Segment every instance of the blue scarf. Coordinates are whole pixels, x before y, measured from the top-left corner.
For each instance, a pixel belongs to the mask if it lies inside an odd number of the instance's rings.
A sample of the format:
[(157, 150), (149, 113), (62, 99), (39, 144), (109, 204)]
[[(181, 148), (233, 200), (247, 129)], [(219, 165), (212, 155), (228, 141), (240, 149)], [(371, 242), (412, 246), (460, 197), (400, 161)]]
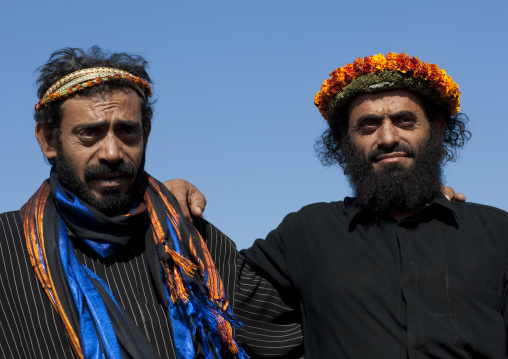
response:
[(134, 358), (159, 358), (158, 354), (145, 335), (128, 316), (123, 314), (108, 286), (102, 279), (77, 260), (68, 233), (68, 229), (83, 243), (104, 259), (111, 256), (134, 240), (144, 238), (151, 276), (164, 306), (172, 332), (177, 359), (198, 358), (221, 359), (221, 346), (225, 344), (228, 350), (241, 359), (248, 357), (232, 338), (232, 325), (239, 326), (239, 322), (233, 317), (223, 290), (222, 282), (201, 237), (188, 221), (184, 220), (176, 200), (165, 187), (145, 173), (142, 201), (134, 205), (127, 215), (108, 217), (83, 202), (60, 185), (56, 174), (52, 173), (49, 181), (44, 182), (41, 187), (21, 210), (29, 253), (39, 279), (66, 327), (71, 344), (77, 356), (81, 358), (113, 359), (129, 357)]

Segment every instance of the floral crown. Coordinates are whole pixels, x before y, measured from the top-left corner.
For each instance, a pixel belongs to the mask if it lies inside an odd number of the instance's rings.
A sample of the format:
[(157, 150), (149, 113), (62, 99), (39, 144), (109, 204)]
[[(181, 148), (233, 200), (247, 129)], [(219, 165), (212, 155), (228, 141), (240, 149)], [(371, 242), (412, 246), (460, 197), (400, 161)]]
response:
[(143, 98), (151, 96), (151, 88), (149, 82), (126, 71), (114, 68), (97, 67), (79, 70), (71, 73), (58, 80), (47, 90), (40, 101), (35, 106), (35, 111), (38, 111), (42, 106), (46, 106), (51, 102), (62, 99), (66, 97), (71, 96), (83, 90), (109, 81), (124, 79), (130, 81), (132, 85), (140, 94)]
[(363, 58), (358, 58), (351, 63), (337, 69), (330, 73), (331, 77), (325, 80), (320, 91), (315, 95), (314, 103), (318, 108), (323, 117), (330, 123), (337, 113), (344, 108), (355, 95), (364, 92), (375, 92), (387, 90), (407, 89), (427, 98), (439, 106), (447, 110), (450, 116), (455, 116), (460, 110), (460, 94), (458, 86), (446, 72), (435, 65), (423, 62), (416, 57), (411, 57), (404, 53), (398, 54), (391, 52), (385, 55), (379, 54)]

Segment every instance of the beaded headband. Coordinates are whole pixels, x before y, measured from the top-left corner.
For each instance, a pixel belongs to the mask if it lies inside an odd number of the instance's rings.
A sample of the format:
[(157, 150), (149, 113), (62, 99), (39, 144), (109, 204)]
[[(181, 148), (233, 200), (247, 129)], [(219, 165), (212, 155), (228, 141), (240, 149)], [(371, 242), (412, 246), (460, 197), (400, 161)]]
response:
[(60, 79), (47, 90), (39, 102), (35, 106), (36, 111), (52, 102), (75, 94), (80, 91), (114, 79), (118, 80), (123, 79), (129, 80), (135, 89), (140, 93), (143, 98), (151, 96), (151, 87), (147, 81), (139, 77), (133, 75), (126, 71), (114, 68), (98, 67), (79, 70), (71, 73)]
[(344, 109), (356, 94), (367, 92), (376, 92), (390, 90), (407, 89), (425, 97), (437, 105), (447, 110), (450, 116), (455, 116), (460, 110), (460, 94), (458, 86), (446, 72), (435, 65), (420, 61), (417, 57), (411, 57), (404, 53), (398, 54), (391, 52), (386, 55), (378, 54), (363, 58), (358, 58), (351, 63), (337, 69), (330, 73), (331, 77), (325, 80), (320, 91), (314, 96), (314, 102), (322, 115), (330, 124), (337, 113)]

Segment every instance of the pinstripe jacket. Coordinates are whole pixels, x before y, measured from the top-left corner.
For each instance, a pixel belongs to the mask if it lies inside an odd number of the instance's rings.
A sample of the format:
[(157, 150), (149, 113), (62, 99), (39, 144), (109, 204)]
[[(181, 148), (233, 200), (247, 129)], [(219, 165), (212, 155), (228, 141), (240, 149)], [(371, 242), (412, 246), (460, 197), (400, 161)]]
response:
[[(32, 268), (28, 257), (19, 211), (0, 214), (0, 332), (0, 357), (5, 358), (74, 358), (61, 320), (53, 309)], [(223, 279), (234, 314), (245, 326), (234, 334), (238, 342), (252, 358), (300, 358), (303, 351), (300, 317), (280, 297), (272, 285), (254, 273), (230, 239), (208, 222), (201, 220), (195, 223), (205, 240), (216, 265)], [(157, 350), (161, 358), (175, 358), (171, 334), (163, 308), (150, 280), (145, 255), (144, 241), (137, 242), (111, 258), (102, 259), (84, 247), (76, 246), (75, 251), (78, 259), (106, 281), (125, 314), (131, 316)]]

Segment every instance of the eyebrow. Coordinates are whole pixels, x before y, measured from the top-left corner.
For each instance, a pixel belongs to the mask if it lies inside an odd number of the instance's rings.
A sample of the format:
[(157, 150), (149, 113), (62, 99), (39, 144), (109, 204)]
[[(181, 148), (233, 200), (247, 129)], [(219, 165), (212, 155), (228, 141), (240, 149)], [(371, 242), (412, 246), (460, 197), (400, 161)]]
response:
[[(88, 123), (76, 125), (72, 130), (73, 133), (77, 133), (83, 130), (98, 129), (109, 126), (109, 122), (97, 122), (93, 123)], [(141, 128), (141, 123), (137, 121), (127, 120), (121, 120), (119, 119), (114, 121), (115, 122), (115, 126), (118, 125), (128, 126), (132, 127)]]
[(382, 119), (382, 116), (380, 116), (372, 114), (366, 114), (364, 115), (363, 115), (357, 119), (356, 123), (359, 123), (370, 120), (378, 120)]
[[(409, 118), (413, 120), (416, 120), (417, 117), (415, 113), (411, 111), (405, 110), (403, 110), (389, 115), (389, 118), (393, 120), (393, 119), (398, 120), (396, 119)], [(359, 123), (364, 121), (373, 120), (381, 120), (382, 116), (377, 115), (373, 114), (366, 114), (362, 116), (355, 122)]]
[(416, 120), (417, 118), (416, 114), (414, 112), (406, 110), (404, 110), (388, 116), (392, 119), (396, 119), (409, 118), (413, 120)]

